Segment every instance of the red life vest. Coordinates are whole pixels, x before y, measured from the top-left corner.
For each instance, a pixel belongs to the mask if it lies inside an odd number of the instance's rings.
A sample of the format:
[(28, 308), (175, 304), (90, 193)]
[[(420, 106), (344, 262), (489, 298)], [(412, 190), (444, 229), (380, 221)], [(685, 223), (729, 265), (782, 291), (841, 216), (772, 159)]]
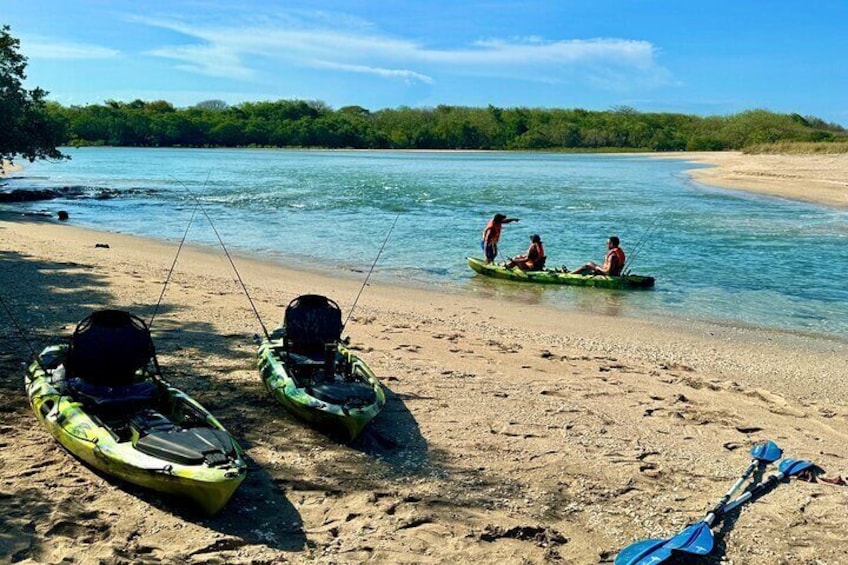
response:
[[(604, 270), (607, 270), (609, 275), (614, 276), (619, 276), (624, 266), (626, 259), (624, 252), (619, 247), (615, 247), (609, 250), (605, 258)], [(616, 260), (616, 264), (613, 266), (613, 256)]]
[(539, 270), (543, 269), (546, 261), (546, 258), (543, 246), (541, 242), (533, 242), (528, 250), (526, 265), (527, 270)]
[(537, 261), (546, 257), (543, 246), (542, 242), (532, 243), (528, 253), (528, 258), (532, 261)]
[[(495, 223), (494, 220), (489, 220), (486, 227), (483, 232), (482, 237), (483, 241), (490, 243), (497, 243), (501, 234), (502, 227), (502, 223)], [(486, 235), (487, 231), (489, 233), (488, 240)]]

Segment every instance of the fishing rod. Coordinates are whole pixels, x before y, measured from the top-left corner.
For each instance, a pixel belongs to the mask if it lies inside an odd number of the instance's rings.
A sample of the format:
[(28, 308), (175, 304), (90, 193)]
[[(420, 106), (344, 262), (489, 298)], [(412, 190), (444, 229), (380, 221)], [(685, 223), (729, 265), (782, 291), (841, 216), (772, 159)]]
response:
[(177, 182), (184, 187), (186, 191), (192, 198), (195, 202), (197, 206), (203, 213), (210, 225), (230, 264), (242, 289), (250, 304), (254, 314), (258, 321), (265, 337), (270, 341), (270, 336), (252, 299), (228, 250), (216, 228), (213, 221), (200, 200), (189, 188), (185, 183), (178, 179), (172, 177)]
[(622, 274), (629, 274), (630, 270), (629, 266), (633, 264), (643, 248), (649, 237), (653, 235), (659, 226), (659, 221), (664, 218), (670, 209), (667, 207), (657, 214), (640, 239), (636, 243), (630, 256), (625, 260), (625, 264), (622, 268)]
[(190, 228), (196, 215), (199, 206), (196, 204), (193, 210), (187, 226), (180, 242), (176, 253), (157, 302), (148, 324), (148, 329), (152, 329), (155, 318), (166, 291), (169, 282), (176, 265), (179, 256), (187, 237)]
[[(148, 329), (151, 329), (160, 305), (165, 295), (166, 289), (176, 265), (177, 261), (197, 212), (198, 208), (198, 204), (196, 203), (182, 238), (178, 246), (178, 248), (164, 284), (150, 320), (148, 324)], [(202, 186), (205, 188), (211, 176), (211, 168)]]
[(367, 283), (387, 243), (392, 232), (400, 217), (402, 212), (398, 212), (382, 244), (360, 289), (350, 309), (342, 327), (343, 330), (347, 325), (350, 319), (358, 301)]
[(13, 325), (17, 330), (33, 356), (34, 361), (38, 364), (39, 368), (47, 374), (47, 371), (41, 361), (40, 357), (32, 345), (22, 327), (18, 322), (10, 308), (2, 297), (2, 293), (0, 293), (0, 302)]

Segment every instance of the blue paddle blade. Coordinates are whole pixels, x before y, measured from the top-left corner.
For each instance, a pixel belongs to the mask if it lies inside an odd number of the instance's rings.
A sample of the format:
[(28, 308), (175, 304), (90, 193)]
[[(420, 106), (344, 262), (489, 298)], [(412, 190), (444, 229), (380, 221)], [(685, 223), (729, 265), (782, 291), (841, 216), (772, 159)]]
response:
[(699, 555), (707, 555), (713, 550), (713, 535), (708, 525), (704, 521), (689, 526), (675, 536), (667, 540), (657, 539), (650, 539), (637, 542), (623, 549), (614, 560), (614, 565), (656, 565), (670, 558), (674, 552), (684, 552)]
[(700, 522), (689, 526), (668, 541), (665, 546), (670, 549), (700, 555), (707, 555), (713, 550), (713, 534), (708, 525), (704, 522)]
[(759, 444), (753, 447), (750, 452), (753, 458), (766, 463), (770, 463), (776, 461), (781, 457), (783, 453), (781, 448), (771, 441), (768, 441), (762, 444)]
[(779, 467), (779, 471), (785, 475), (783, 476), (792, 476), (804, 471), (813, 467), (811, 462), (804, 460), (798, 460), (787, 458), (780, 462)]
[(663, 545), (669, 540), (661, 539), (648, 539), (634, 543), (620, 551), (614, 561), (614, 565), (652, 565), (663, 561), (671, 556), (671, 550), (663, 549)]

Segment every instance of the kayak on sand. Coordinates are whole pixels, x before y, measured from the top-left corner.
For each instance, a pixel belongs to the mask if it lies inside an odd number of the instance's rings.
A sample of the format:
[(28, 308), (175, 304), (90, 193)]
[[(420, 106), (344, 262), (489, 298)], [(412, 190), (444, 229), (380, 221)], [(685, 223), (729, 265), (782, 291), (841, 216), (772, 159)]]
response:
[(197, 402), (162, 379), (149, 331), (141, 319), (124, 311), (102, 310), (93, 313), (79, 323), (69, 342), (47, 346), (29, 367), (25, 379), (26, 391), (36, 417), (59, 443), (79, 459), (101, 472), (140, 486), (189, 499), (209, 515), (220, 511), (246, 476), (246, 464), (239, 445), (215, 418)]
[(347, 442), (355, 440), (366, 426), (382, 409), (386, 402), (385, 394), (377, 378), (366, 364), (348, 348), (346, 341), (341, 339), (343, 328), (340, 309), (334, 301), (319, 295), (303, 295), (294, 299), (286, 308), (283, 325), (271, 332), (269, 336), (261, 341), (258, 351), (258, 364), (262, 379), (267, 389), (285, 408), (296, 416)]

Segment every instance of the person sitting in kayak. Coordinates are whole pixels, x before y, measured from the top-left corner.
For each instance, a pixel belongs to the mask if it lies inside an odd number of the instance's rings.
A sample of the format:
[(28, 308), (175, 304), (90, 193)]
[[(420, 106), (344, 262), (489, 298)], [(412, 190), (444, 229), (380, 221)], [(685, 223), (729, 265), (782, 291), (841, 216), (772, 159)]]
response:
[(572, 274), (606, 275), (613, 276), (620, 276), (626, 261), (626, 256), (619, 246), (621, 242), (617, 236), (610, 236), (607, 241), (607, 246), (608, 250), (602, 267), (591, 261), (573, 271)]
[(488, 265), (493, 262), (498, 252), (497, 246), (501, 233), (502, 225), (505, 224), (520, 221), (516, 218), (507, 218), (504, 214), (497, 213), (488, 223), (482, 234), (481, 246), (485, 255), (485, 261)]
[(538, 234), (534, 234), (530, 236), (531, 243), (525, 254), (516, 256), (504, 265), (507, 269), (517, 267), (522, 270), (529, 271), (538, 271), (543, 269), (545, 264), (546, 258), (542, 241)]

